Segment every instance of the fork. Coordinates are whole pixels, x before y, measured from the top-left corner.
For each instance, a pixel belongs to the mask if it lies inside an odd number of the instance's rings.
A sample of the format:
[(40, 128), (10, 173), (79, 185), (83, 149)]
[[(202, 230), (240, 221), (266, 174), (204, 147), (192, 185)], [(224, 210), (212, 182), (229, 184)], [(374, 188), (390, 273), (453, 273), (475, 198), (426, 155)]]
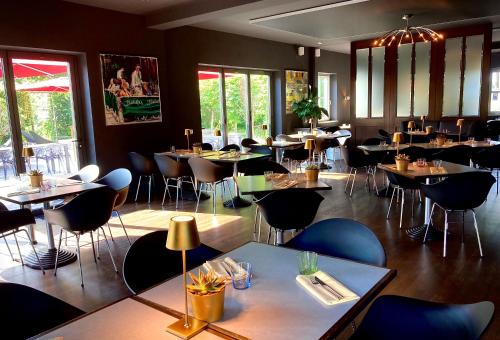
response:
[(330, 288), (326, 290), (331, 293), (333, 296), (339, 300), (343, 299), (345, 297), (343, 296), (337, 292), (331, 287), (321, 283), (314, 277), (309, 277), (310, 280), (313, 285), (320, 285), (324, 288)]

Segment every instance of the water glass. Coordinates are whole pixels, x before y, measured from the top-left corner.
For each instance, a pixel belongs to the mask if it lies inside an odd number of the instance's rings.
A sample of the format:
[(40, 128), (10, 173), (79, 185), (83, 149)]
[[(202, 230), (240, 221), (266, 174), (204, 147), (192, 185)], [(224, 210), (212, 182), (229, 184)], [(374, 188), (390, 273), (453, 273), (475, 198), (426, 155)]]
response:
[(175, 145), (172, 145), (171, 148), (171, 152), (174, 153), (176, 152), (176, 148)]
[(472, 143), (475, 141), (474, 137), (469, 137), (468, 140), (471, 144)]
[(251, 264), (247, 262), (238, 263), (236, 268), (231, 268), (231, 276), (234, 289), (242, 290), (251, 287), (251, 278), (252, 274), (251, 269)]
[(437, 160), (433, 160), (433, 166), (436, 168), (440, 168), (442, 163), (442, 160), (441, 160), (435, 159)]
[(417, 166), (421, 167), (426, 166), (426, 159), (424, 158), (418, 158), (417, 161)]
[(490, 138), (486, 138), (485, 142), (486, 140), (486, 143), (491, 144), (492, 139)]
[(230, 149), (230, 155), (231, 157), (235, 157), (236, 155), (237, 150), (235, 149)]
[(273, 173), (273, 171), (264, 171), (264, 174), (263, 172), (266, 181), (267, 181), (271, 180)]
[(302, 275), (309, 275), (313, 274), (318, 271), (317, 264), (318, 260), (318, 256), (317, 253), (309, 251), (305, 251), (298, 254), (298, 263), (299, 273)]

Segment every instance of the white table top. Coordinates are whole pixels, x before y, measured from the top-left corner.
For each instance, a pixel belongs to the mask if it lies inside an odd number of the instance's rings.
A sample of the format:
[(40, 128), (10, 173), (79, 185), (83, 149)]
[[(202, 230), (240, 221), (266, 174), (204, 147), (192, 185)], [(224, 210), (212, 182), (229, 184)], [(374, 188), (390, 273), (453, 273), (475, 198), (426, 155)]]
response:
[[(251, 288), (240, 291), (233, 289), (230, 284), (226, 289), (224, 316), (222, 320), (213, 324), (224, 329), (252, 339), (317, 339), (329, 332), (334, 325), (342, 323), (346, 324), (349, 320), (339, 321), (351, 310), (362, 308), (361, 300), (373, 300), (375, 293), (371, 290), (379, 283), (387, 284), (395, 273), (389, 269), (372, 266), (330, 257), (320, 256), (318, 265), (320, 269), (332, 275), (361, 297), (362, 299), (334, 306), (325, 306), (310, 295), (294, 280), (298, 273), (297, 262), (298, 251), (286, 248), (251, 242), (222, 256), (229, 256), (237, 261), (249, 261), (253, 267), (253, 282)], [(179, 276), (138, 295), (142, 298), (178, 311), (183, 311), (182, 278)]]
[[(146, 339), (150, 340), (159, 339), (180, 339), (166, 331), (167, 326), (178, 320), (171, 316), (132, 299), (128, 298), (98, 311), (87, 315), (68, 324), (52, 331), (36, 339), (51, 339), (59, 337), (65, 340), (79, 339), (77, 340), (113, 339), (142, 340)], [(192, 338), (195, 339), (220, 339), (219, 337), (206, 331), (204, 331)]]

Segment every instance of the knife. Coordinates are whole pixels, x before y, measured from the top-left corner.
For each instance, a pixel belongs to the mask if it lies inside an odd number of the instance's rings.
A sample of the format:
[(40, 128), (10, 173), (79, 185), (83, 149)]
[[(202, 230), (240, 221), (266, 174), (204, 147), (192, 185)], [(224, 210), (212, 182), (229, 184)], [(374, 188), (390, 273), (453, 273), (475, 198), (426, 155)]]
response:
[(324, 287), (329, 289), (338, 299), (342, 299), (345, 297), (337, 291), (332, 287), (327, 284), (316, 276), (315, 275), (314, 279)]

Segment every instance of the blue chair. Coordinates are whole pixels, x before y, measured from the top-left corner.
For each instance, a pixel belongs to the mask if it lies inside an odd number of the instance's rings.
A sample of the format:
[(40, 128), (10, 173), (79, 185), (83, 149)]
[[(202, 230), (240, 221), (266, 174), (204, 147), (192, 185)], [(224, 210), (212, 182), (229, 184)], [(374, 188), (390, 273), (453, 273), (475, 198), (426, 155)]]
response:
[(487, 301), (471, 304), (455, 305), (438, 303), (399, 296), (386, 295), (378, 297), (368, 311), (357, 330), (349, 339), (353, 340), (374, 339), (395, 340), (450, 339), (473, 340), (478, 339), (485, 330), (493, 317), (494, 307), (492, 302)]
[(386, 257), (385, 250), (375, 234), (365, 225), (352, 219), (338, 218), (332, 218), (316, 222), (288, 242), (284, 246), (305, 251), (313, 251), (325, 255), (342, 258), (373, 265), (386, 267)]

